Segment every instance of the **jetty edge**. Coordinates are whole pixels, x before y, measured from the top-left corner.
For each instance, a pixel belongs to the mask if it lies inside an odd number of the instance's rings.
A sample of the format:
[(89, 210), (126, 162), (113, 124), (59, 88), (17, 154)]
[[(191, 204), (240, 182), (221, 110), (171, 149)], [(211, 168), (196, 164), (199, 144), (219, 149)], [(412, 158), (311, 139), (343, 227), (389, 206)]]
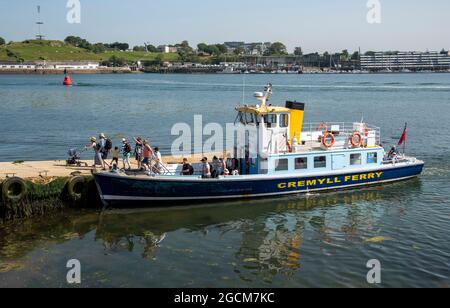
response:
[[(83, 160), (80, 166), (68, 166), (65, 160), (53, 160), (49, 161), (28, 161), (0, 162), (0, 222), (46, 215), (65, 208), (80, 208), (99, 209), (103, 206), (92, 174), (97, 170), (90, 165), (94, 164), (92, 160)], [(180, 162), (182, 158), (171, 156), (163, 156), (163, 161), (167, 164), (175, 164)], [(195, 154), (185, 157), (194, 162), (200, 161), (204, 154)], [(211, 153), (206, 156), (222, 155), (222, 153)], [(135, 162), (131, 162), (132, 168), (138, 169)]]

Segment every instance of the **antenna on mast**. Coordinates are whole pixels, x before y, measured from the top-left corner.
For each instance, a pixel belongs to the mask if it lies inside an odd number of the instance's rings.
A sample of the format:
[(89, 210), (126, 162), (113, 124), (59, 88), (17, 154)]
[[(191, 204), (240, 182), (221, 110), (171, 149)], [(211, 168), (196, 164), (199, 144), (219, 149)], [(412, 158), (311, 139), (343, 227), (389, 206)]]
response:
[(42, 22), (41, 17), (41, 7), (39, 4), (37, 7), (38, 19), (39, 20), (35, 23), (38, 25), (38, 34), (36, 36), (37, 40), (43, 40), (45, 36), (41, 34), (41, 26), (44, 25), (44, 22)]

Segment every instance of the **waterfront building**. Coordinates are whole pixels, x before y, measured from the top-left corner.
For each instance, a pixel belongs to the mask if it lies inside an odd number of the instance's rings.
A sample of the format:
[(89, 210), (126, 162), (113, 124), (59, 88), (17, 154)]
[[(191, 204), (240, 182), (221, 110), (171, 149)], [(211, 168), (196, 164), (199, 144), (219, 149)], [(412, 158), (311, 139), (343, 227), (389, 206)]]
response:
[(0, 62), (0, 70), (35, 70), (36, 68), (36, 64), (33, 62), (24, 62), (22, 63), (5, 61), (4, 62)]
[(429, 51), (425, 52), (380, 52), (366, 53), (366, 55), (361, 55), (361, 69), (369, 71), (407, 71), (405, 70), (413, 71), (432, 70), (437, 71), (450, 69), (450, 57), (449, 52), (442, 52)]

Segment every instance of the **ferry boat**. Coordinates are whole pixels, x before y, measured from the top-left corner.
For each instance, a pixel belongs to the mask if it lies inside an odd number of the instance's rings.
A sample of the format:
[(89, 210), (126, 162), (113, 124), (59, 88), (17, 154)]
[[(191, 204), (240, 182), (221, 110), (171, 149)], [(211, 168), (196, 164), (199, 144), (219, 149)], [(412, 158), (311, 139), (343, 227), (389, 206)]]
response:
[(233, 149), (235, 157), (244, 157), (239, 160), (239, 175), (204, 178), (200, 175), (180, 176), (182, 164), (166, 165), (162, 174), (133, 174), (122, 172), (103, 172), (93, 173), (101, 198), (105, 205), (116, 204), (144, 203), (150, 206), (156, 206), (163, 202), (178, 203), (194, 203), (202, 201), (256, 198), (290, 195), (345, 189), (353, 189), (411, 179), (420, 175), (423, 171), (424, 161), (402, 154), (388, 156), (381, 144), (380, 128), (364, 123), (327, 123), (303, 124), (305, 103), (287, 101), (284, 107), (268, 105), (272, 92), (272, 86), (268, 85), (264, 92), (254, 93), (259, 103), (251, 106), (247, 105), (237, 107), (236, 126), (258, 132), (258, 154), (251, 159), (248, 154), (249, 148), (254, 146), (249, 138)]

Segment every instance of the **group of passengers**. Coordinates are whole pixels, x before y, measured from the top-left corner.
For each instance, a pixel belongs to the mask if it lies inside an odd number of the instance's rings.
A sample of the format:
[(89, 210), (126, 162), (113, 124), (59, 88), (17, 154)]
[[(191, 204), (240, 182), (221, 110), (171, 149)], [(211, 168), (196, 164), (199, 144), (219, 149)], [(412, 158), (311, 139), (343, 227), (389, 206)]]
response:
[[(149, 140), (145, 140), (140, 137), (133, 138), (135, 143), (134, 152), (130, 142), (123, 137), (121, 147), (113, 146), (111, 139), (107, 138), (105, 134), (101, 133), (98, 138), (92, 137), (85, 149), (93, 149), (95, 154), (94, 159), (94, 167), (101, 166), (103, 170), (111, 169), (113, 171), (118, 171), (120, 158), (122, 162), (123, 170), (131, 170), (131, 165), (130, 160), (133, 153), (137, 164), (138, 170), (160, 174), (164, 168), (160, 151), (158, 147), (152, 148)], [(239, 160), (228, 155), (227, 159), (219, 158), (214, 155), (211, 164), (205, 156), (201, 161), (201, 172), (202, 178), (217, 178), (221, 176), (239, 175)], [(187, 157), (183, 161), (181, 175), (186, 176), (194, 175), (195, 171), (192, 165), (189, 163)], [(112, 159), (108, 164), (108, 158), (111, 153)]]
[(210, 164), (207, 157), (204, 157), (201, 161), (201, 171), (202, 178), (217, 178), (220, 176), (226, 176), (235, 175), (233, 176), (239, 175), (239, 160), (231, 158), (231, 155), (225, 160), (214, 155), (212, 162)]
[[(101, 133), (98, 139), (95, 137), (90, 138), (90, 144), (86, 146), (86, 149), (90, 148), (94, 150), (95, 154), (94, 159), (94, 167), (101, 166), (104, 171), (107, 167), (114, 171), (117, 171), (119, 167), (119, 159), (122, 159), (123, 170), (131, 170), (131, 165), (130, 161), (133, 150), (131, 144), (127, 139), (123, 138), (121, 147), (116, 146), (114, 149), (111, 139), (107, 138), (105, 134)], [(150, 143), (148, 140), (144, 140), (140, 137), (134, 138), (135, 143), (134, 153), (137, 164), (139, 170), (152, 171), (150, 172), (161, 173), (162, 169), (163, 169), (162, 158), (160, 151), (158, 147), (152, 148)], [(110, 153), (112, 156), (112, 160), (108, 165), (107, 161)]]

